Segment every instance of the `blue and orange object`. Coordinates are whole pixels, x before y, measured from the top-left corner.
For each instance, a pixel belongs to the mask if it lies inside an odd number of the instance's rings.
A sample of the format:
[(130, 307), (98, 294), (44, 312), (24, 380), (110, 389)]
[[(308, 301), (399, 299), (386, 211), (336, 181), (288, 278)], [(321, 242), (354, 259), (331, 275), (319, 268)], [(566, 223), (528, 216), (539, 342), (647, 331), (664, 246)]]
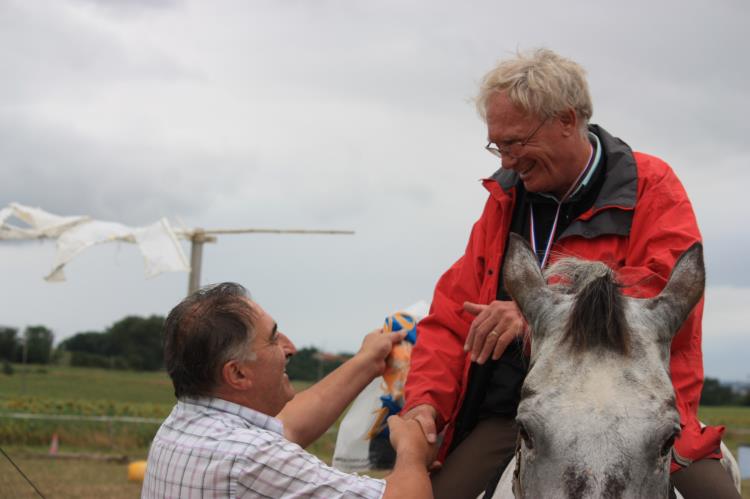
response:
[(404, 404), (404, 388), (410, 364), (411, 350), (416, 342), (417, 336), (416, 320), (412, 315), (405, 312), (398, 312), (385, 318), (384, 333), (407, 331), (405, 340), (394, 346), (386, 361), (386, 369), (383, 375), (383, 383), (381, 387), (384, 393), (380, 398), (382, 406), (377, 412), (375, 420), (367, 435), (368, 440), (379, 436), (388, 437), (388, 430), (386, 422), (388, 417), (401, 411)]

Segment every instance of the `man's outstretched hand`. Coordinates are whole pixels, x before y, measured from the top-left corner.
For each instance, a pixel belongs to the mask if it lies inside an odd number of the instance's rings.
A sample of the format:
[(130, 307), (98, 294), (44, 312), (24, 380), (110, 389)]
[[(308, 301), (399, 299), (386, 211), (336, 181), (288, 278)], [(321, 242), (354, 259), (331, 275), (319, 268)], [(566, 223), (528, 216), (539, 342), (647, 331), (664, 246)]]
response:
[(372, 368), (373, 378), (381, 375), (385, 372), (386, 366), (386, 360), (394, 345), (399, 343), (406, 337), (406, 332), (385, 332), (381, 328), (372, 331), (364, 337), (362, 344), (355, 357), (359, 357), (364, 365)]

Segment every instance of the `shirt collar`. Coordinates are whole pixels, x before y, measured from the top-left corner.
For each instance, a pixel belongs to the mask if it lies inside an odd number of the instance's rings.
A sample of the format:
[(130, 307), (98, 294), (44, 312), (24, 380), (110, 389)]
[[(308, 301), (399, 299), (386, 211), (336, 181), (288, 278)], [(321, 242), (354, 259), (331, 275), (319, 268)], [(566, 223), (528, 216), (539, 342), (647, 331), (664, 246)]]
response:
[(592, 178), (595, 171), (599, 166), (602, 150), (600, 140), (597, 135), (589, 131), (588, 136), (594, 150), (591, 167), (582, 180), (579, 186), (571, 196), (571, 197), (575, 196), (578, 192), (587, 187)]
[(209, 410), (229, 414), (240, 418), (246, 421), (251, 425), (276, 433), (282, 436), (284, 435), (283, 425), (281, 421), (274, 417), (262, 413), (253, 409), (220, 398), (204, 397), (194, 398), (184, 397), (179, 399), (177, 403), (178, 409), (187, 410), (192, 412)]

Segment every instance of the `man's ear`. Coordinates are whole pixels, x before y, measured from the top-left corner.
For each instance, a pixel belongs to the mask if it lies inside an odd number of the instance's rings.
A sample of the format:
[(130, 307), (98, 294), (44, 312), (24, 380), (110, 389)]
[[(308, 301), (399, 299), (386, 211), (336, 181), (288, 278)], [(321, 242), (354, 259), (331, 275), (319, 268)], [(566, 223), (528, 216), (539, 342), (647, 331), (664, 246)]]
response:
[(564, 111), (558, 113), (558, 118), (562, 126), (564, 136), (570, 136), (577, 132), (578, 128), (578, 116), (573, 108), (569, 108)]
[(230, 360), (224, 364), (221, 370), (221, 374), (222, 380), (225, 385), (234, 389), (244, 391), (252, 386), (252, 380), (251, 371), (247, 363), (235, 360)]

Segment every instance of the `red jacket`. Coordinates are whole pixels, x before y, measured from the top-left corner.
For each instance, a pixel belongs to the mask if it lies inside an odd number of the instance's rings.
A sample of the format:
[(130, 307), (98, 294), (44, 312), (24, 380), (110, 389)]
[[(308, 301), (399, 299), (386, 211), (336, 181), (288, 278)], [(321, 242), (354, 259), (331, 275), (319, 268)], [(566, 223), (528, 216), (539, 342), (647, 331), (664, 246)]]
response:
[[(592, 126), (591, 130), (601, 139), (606, 168), (606, 178), (593, 207), (573, 221), (553, 245), (550, 260), (568, 256), (603, 261), (615, 269), (621, 282), (638, 285), (627, 292), (633, 296), (652, 297), (662, 290), (678, 257), (695, 242), (701, 239), (691, 204), (682, 185), (670, 167), (658, 158), (640, 153), (633, 153), (628, 146), (599, 127)], [(440, 458), (445, 458), (453, 433), (453, 426), (466, 390), (470, 360), (463, 348), (473, 316), (462, 309), (465, 301), (487, 304), (495, 299), (498, 286), (498, 275), (512, 216), (516, 193), (516, 175), (503, 169), (482, 183), (490, 194), (480, 218), (473, 226), (465, 254), (444, 273), (436, 286), (430, 312), (418, 325), (418, 341), (412, 353), (410, 372), (406, 383), (404, 412), (420, 404), (430, 404), (438, 411), (438, 429), (446, 428)], [(683, 431), (676, 443), (672, 471), (704, 457), (720, 457), (719, 446), (723, 427), (700, 428), (697, 413), (703, 382), (701, 331), (703, 304), (701, 300), (672, 341), (670, 369)]]

